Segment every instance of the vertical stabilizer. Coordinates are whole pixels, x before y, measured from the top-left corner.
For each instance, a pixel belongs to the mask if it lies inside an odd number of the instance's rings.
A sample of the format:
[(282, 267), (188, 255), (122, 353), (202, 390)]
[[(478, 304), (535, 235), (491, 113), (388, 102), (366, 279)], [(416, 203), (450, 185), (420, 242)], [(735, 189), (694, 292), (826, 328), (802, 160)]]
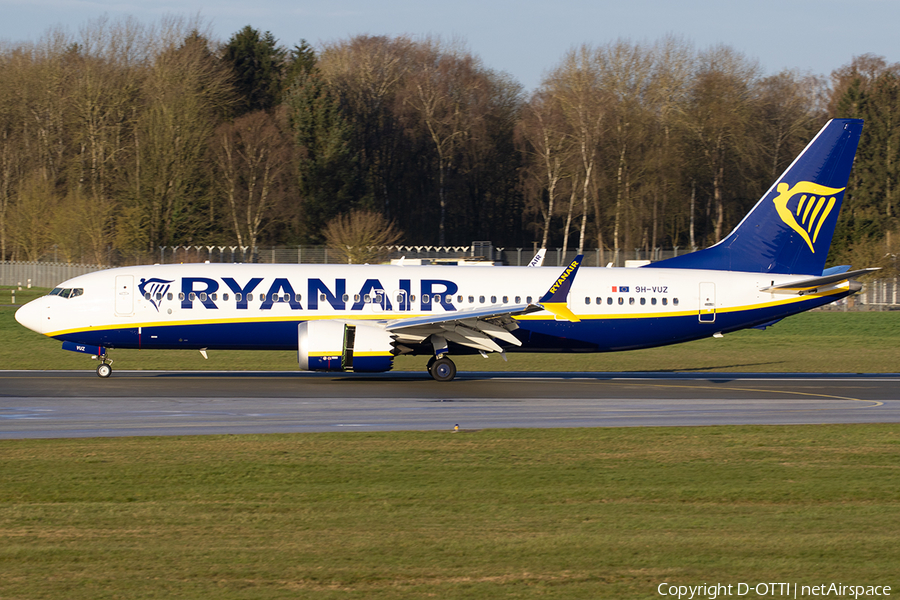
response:
[(864, 122), (857, 119), (835, 119), (828, 122), (732, 232), (718, 244), (693, 253), (654, 263), (653, 268), (685, 268), (792, 274), (820, 275), (823, 271)]

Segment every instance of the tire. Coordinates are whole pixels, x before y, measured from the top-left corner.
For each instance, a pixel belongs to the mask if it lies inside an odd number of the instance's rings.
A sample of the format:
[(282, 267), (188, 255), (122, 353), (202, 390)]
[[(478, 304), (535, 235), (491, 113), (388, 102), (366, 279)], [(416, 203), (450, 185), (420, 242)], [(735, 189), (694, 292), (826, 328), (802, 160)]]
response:
[(108, 378), (111, 374), (112, 370), (110, 365), (105, 363), (101, 363), (97, 368), (97, 375), (102, 378)]
[(446, 357), (436, 360), (430, 369), (430, 374), (436, 381), (445, 382), (451, 381), (456, 377), (457, 370), (454, 362)]

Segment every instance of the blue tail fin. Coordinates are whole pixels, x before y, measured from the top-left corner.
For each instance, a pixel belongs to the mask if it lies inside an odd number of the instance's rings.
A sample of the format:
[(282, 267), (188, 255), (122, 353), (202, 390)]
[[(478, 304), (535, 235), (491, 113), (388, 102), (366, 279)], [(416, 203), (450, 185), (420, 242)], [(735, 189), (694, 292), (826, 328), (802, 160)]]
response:
[(732, 232), (716, 245), (696, 252), (653, 263), (651, 267), (726, 270), (772, 273), (821, 275), (827, 257), (862, 129), (863, 121), (856, 119), (835, 119), (828, 122)]

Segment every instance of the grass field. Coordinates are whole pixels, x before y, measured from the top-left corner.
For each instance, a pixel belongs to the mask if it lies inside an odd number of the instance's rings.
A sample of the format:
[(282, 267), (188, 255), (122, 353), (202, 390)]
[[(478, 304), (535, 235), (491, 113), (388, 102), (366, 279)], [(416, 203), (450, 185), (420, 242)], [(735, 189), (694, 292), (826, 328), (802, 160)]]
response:
[(660, 584), (788, 582), (814, 585), (836, 583), (900, 587), (900, 466), (900, 428), (896, 425), (730, 427), (375, 433), (8, 441), (0, 442), (0, 597), (60, 599), (139, 598), (652, 598)]
[[(900, 312), (839, 312), (819, 311), (791, 317), (764, 331), (750, 330), (730, 334), (721, 339), (709, 339), (662, 348), (603, 354), (509, 354), (508, 363), (495, 354), (486, 359), (477, 356), (454, 357), (460, 371), (670, 371), (801, 372), (900, 372)], [(211, 352), (207, 361), (197, 351), (160, 351), (112, 350), (116, 369), (297, 370), (296, 352)], [(92, 369), (97, 365), (85, 355), (62, 351), (59, 343), (23, 328), (13, 319), (17, 306), (8, 305), (10, 288), (0, 288), (0, 369)], [(422, 357), (397, 357), (395, 371), (424, 371), (426, 359)], [(18, 306), (47, 290), (23, 290), (15, 295)]]
[[(900, 425), (878, 425), (465, 431), (0, 441), (0, 599), (203, 598), (239, 599), (322, 598), (654, 598), (658, 586), (750, 583), (889, 585), (900, 591), (900, 464)], [(493, 370), (900, 371), (900, 314), (817, 312), (790, 318), (765, 332), (750, 331), (668, 348), (603, 355), (511, 355), (509, 360), (459, 357), (460, 370)], [(0, 306), (0, 368), (90, 369), (95, 363), (17, 325), (13, 306)], [(118, 368), (296, 369), (294, 352), (218, 352), (207, 362), (196, 352), (115, 351)], [(421, 359), (399, 359), (397, 368), (421, 370)], [(16, 293), (20, 305), (29, 295)]]

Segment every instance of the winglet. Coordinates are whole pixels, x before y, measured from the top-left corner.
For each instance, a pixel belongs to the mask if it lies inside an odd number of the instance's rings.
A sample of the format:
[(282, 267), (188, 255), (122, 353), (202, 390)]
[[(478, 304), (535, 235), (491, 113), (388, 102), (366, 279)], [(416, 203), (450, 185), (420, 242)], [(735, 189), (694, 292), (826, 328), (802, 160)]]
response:
[(568, 295), (576, 273), (583, 259), (583, 255), (580, 254), (569, 264), (558, 278), (543, 296), (538, 300), (538, 305), (549, 312), (553, 313), (558, 319), (574, 322), (581, 320), (569, 310), (567, 303)]

